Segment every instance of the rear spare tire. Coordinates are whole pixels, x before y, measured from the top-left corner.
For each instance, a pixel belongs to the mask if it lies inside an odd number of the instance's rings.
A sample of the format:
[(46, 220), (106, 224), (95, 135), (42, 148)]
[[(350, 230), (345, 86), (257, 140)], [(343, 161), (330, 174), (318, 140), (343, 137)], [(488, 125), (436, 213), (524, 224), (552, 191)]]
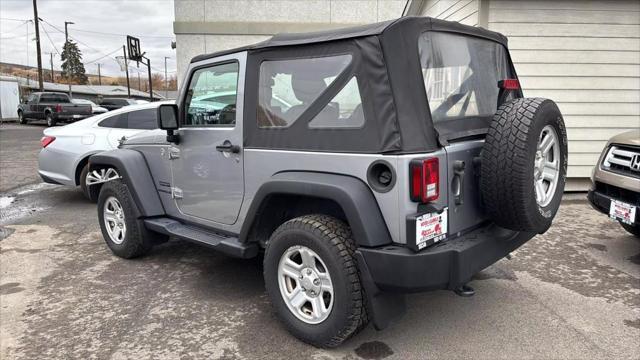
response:
[(567, 164), (567, 142), (566, 131), (562, 116), (556, 104), (551, 100), (539, 98), (519, 98), (501, 105), (494, 116), (486, 138), (482, 154), (481, 177), (480, 184), (484, 208), (492, 220), (498, 225), (512, 230), (542, 233), (548, 229), (559, 207), (565, 185)]

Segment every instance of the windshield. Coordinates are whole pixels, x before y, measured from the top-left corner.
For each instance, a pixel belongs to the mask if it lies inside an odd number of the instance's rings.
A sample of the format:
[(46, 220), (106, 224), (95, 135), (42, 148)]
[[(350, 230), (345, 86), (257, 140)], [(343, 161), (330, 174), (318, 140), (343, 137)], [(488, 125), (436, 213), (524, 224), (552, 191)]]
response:
[(501, 44), (492, 41), (474, 37), (457, 35), (449, 33), (427, 32), (421, 35), (419, 39), (419, 53), (425, 87), (432, 116), (434, 123), (445, 121), (475, 117), (491, 117), (497, 111), (498, 93), (498, 81), (512, 77), (506, 50)]

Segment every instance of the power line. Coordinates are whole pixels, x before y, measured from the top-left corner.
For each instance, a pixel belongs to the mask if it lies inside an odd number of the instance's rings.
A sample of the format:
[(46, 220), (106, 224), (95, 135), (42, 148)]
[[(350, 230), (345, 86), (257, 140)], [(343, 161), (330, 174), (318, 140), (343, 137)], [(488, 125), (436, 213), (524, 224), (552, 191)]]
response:
[(0, 40), (5, 40), (18, 38), (23, 37), (28, 35), (26, 34), (21, 34), (23, 35), (19, 35), (4, 37), (0, 37)]
[(29, 22), (31, 20), (26, 20), (22, 22), (22, 23), (15, 27), (10, 30), (3, 32), (6, 33), (10, 33), (17, 29), (18, 29), (24, 25), (24, 24)]
[(27, 22), (31, 20), (29, 19), (22, 19), (10, 18), (6, 18), (2, 17), (1, 19), (0, 17), (0, 20), (12, 21), (16, 21)]
[(100, 57), (90, 61), (84, 62), (85, 65), (87, 65), (95, 62), (104, 58), (109, 57), (116, 52), (120, 51), (121, 49), (120, 45), (118, 48), (117, 48), (113, 51)]
[[(104, 35), (111, 36), (118, 36), (118, 37), (122, 36), (124, 37), (128, 35), (126, 34), (115, 33), (105, 32), (101, 32), (89, 30), (86, 30), (74, 28), (73, 31), (76, 32), (82, 32), (87, 33)], [(135, 35), (139, 38), (157, 38), (172, 39), (175, 37), (170, 36), (152, 35)]]
[(61, 55), (60, 51), (57, 48), (55, 44), (52, 40), (45, 26), (42, 27), (42, 28), (44, 31), (46, 36), (51, 44), (58, 55)]

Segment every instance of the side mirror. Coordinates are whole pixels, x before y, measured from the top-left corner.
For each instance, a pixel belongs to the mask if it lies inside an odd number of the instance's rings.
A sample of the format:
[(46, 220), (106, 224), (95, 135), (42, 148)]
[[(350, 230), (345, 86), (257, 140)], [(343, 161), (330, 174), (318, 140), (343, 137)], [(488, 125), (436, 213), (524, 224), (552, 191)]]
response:
[(167, 130), (167, 141), (171, 143), (179, 143), (179, 137), (176, 133), (175, 135), (173, 131), (178, 129), (178, 109), (177, 105), (173, 104), (163, 104), (158, 107), (158, 127), (163, 130)]

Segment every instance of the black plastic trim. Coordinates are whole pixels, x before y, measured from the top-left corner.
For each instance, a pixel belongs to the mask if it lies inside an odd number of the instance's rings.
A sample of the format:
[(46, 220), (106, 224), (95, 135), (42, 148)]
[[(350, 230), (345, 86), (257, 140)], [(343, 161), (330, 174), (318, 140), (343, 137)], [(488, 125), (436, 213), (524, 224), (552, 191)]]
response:
[(354, 238), (359, 246), (372, 247), (380, 246), (391, 243), (391, 238), (375, 197), (368, 186), (361, 180), (353, 177), (326, 173), (306, 172), (284, 172), (276, 174), (259, 188), (246, 215), (244, 223), (239, 237), (242, 242), (247, 241), (250, 230), (263, 201), (269, 196), (277, 194), (300, 195), (332, 200), (336, 202), (342, 209), (350, 225)]
[(402, 292), (403, 293), (445, 289), (452, 290), (468, 282), (475, 274), (504, 257), (525, 243), (537, 234), (529, 232), (517, 232), (501, 228), (494, 225), (490, 225), (460, 237), (445, 241), (435, 246), (429, 247), (417, 253), (407, 247), (395, 246), (385, 246), (373, 249), (369, 248), (358, 248), (356, 252), (357, 256), (361, 256), (376, 286), (382, 291)]
[(160, 199), (150, 171), (147, 163), (144, 157), (140, 152), (129, 149), (117, 149), (92, 155), (89, 159), (89, 167), (91, 171), (97, 168), (107, 166), (115, 168), (123, 179), (126, 185), (130, 188), (130, 192), (143, 217), (161, 216), (166, 214)]

